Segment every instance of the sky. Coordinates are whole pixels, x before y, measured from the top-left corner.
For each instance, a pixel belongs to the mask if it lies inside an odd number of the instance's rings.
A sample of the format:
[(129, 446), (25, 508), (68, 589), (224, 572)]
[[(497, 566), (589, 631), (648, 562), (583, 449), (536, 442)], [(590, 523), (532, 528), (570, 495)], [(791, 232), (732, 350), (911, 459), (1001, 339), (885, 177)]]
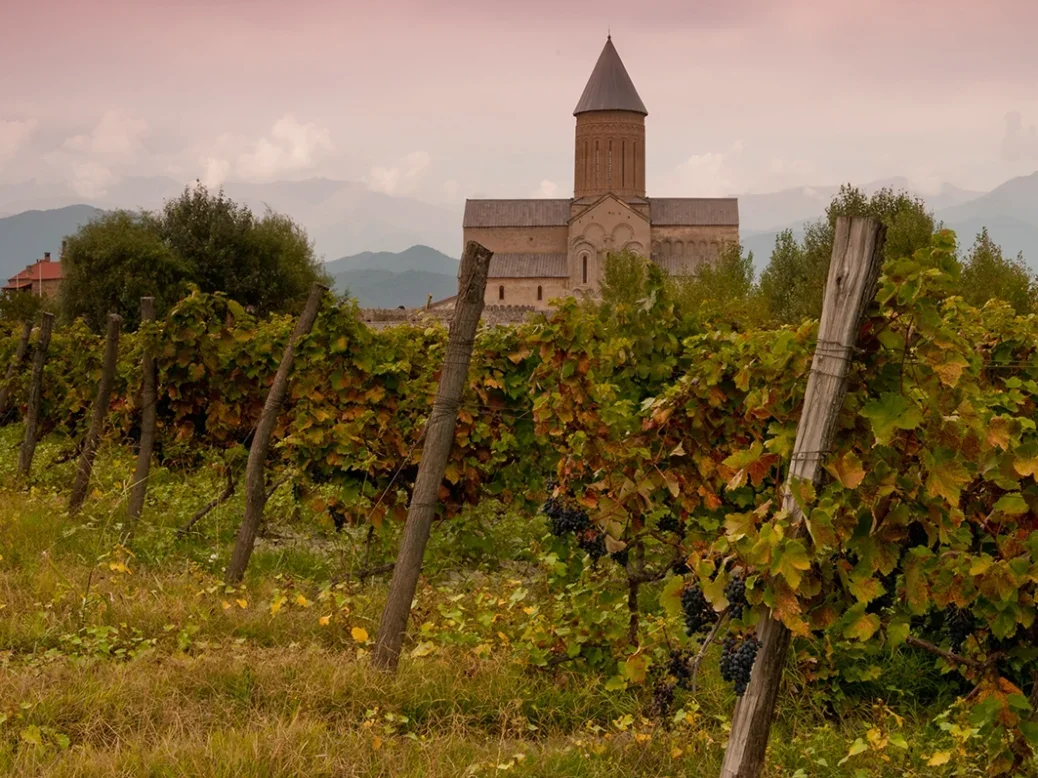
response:
[(450, 204), (468, 197), (569, 197), (572, 192), (573, 109), (609, 32), (647, 108), (647, 185), (651, 196), (717, 196), (904, 176), (925, 193), (946, 183), (981, 191), (1038, 168), (1038, 52), (1031, 46), (1038, 8), (1032, 0), (668, 0), (569, 2), (554, 0), (75, 0), (0, 0), (0, 185), (34, 179), (62, 182), (84, 198), (99, 197), (122, 177), (161, 175), (216, 184), (229, 180), (265, 181), (319, 176), (357, 181), (376, 191)]

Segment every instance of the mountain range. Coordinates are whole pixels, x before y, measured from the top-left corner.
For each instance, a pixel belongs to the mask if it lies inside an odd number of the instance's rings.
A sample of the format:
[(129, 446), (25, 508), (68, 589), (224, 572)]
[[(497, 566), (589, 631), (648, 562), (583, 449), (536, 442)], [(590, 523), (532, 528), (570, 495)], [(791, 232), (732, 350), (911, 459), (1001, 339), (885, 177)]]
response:
[[(436, 205), (411, 198), (374, 192), (361, 183), (320, 178), (312, 179), (263, 183), (229, 182), (223, 187), (228, 196), (260, 213), (268, 208), (290, 215), (307, 230), (320, 257), (342, 257), (327, 263), (339, 289), (347, 288), (366, 306), (424, 305), (429, 294), (436, 300), (456, 292), (457, 260), (450, 257), (461, 245), (461, 206)], [(56, 259), (62, 238), (106, 208), (157, 208), (183, 191), (183, 185), (166, 176), (121, 179), (102, 196), (85, 201), (63, 187), (32, 181), (16, 184), (0, 183), (0, 213), (14, 214), (0, 219), (0, 277), (7, 278), (49, 250)], [(921, 195), (943, 225), (958, 232), (960, 245), (967, 249), (984, 226), (1009, 256), (1021, 252), (1032, 268), (1038, 270), (1038, 172), (1008, 180), (989, 192), (975, 192), (944, 183), (928, 193), (916, 190), (906, 178), (872, 181), (862, 188), (869, 192), (885, 187)], [(838, 185), (793, 188), (771, 193), (739, 195), (740, 236), (745, 247), (753, 252), (758, 270), (766, 266), (778, 232), (788, 228), (800, 236), (806, 223), (822, 217)]]

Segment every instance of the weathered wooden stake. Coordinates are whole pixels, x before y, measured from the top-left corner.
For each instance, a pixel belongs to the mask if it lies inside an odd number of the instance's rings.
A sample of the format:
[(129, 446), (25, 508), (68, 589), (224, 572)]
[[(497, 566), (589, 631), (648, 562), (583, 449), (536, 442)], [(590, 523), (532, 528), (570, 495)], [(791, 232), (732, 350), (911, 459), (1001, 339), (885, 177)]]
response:
[(36, 343), (24, 424), (25, 426), (23, 443), (20, 450), (18, 471), (20, 476), (27, 478), (30, 474), (32, 462), (37, 443), (36, 434), (42, 394), (42, 384), (44, 367), (53, 327), (54, 313), (43, 312)]
[[(795, 481), (817, 482), (822, 473), (821, 464), (831, 445), (847, 388), (847, 374), (863, 314), (875, 294), (886, 230), (883, 225), (873, 219), (840, 217), (837, 221), (831, 260), (819, 326), (817, 343), (809, 376), (793, 454), (783, 493), (783, 510), (787, 512), (798, 534), (803, 534), (803, 514), (790, 489)], [(736, 705), (728, 744), (720, 773), (721, 778), (757, 778), (761, 774), (777, 696), (792, 634), (781, 622), (769, 617), (758, 628), (758, 638), (761, 642), (746, 693)]]
[(328, 292), (327, 287), (315, 283), (289, 343), (286, 348), (269, 392), (251, 444), (246, 469), (246, 492), (245, 513), (226, 574), (226, 582), (231, 585), (240, 582), (243, 577), (254, 546), (255, 538), (262, 516), (266, 498), (264, 471), (269, 444), (281, 405), (287, 392), (289, 376), (294, 361), (295, 351), (302, 339), (310, 332), (318, 313), (323, 296)]
[[(139, 449), (128, 501), (126, 539), (127, 543), (132, 536), (135, 526), (141, 515), (146, 493), (155, 438), (157, 410), (157, 379), (155, 357), (146, 345), (142, 350), (141, 427)], [(141, 302), (141, 323), (155, 321), (156, 315), (154, 297), (142, 297)]]
[(122, 317), (111, 312), (107, 318), (106, 344), (101, 376), (92, 412), (91, 419), (84, 441), (69, 501), (69, 512), (74, 515), (81, 507), (86, 497), (93, 464), (109, 408), (111, 392), (114, 381), (118, 355), (118, 348)]
[(23, 329), (13, 358), (7, 369), (4, 382), (0, 389), (0, 418), (4, 417), (9, 410), (11, 383), (16, 373), (24, 361), (28, 348), (30, 338), (33, 327), (32, 322), (27, 320), (23, 324)]
[(436, 399), (424, 432), (425, 439), (415, 486), (387, 600), (382, 614), (373, 657), (374, 666), (391, 671), (395, 671), (430, 532), (449, 455), (454, 439), (457, 415), (467, 380), (468, 370), (476, 332), (483, 309), (488, 272), (492, 252), (471, 240), (466, 246), (460, 262), (459, 290), (449, 334), (448, 344)]

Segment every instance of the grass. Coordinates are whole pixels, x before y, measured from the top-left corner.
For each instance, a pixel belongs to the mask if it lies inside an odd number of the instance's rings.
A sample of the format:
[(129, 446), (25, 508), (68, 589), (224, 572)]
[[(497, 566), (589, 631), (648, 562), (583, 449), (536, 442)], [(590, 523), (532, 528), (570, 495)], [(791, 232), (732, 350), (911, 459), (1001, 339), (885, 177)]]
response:
[[(205, 518), (194, 535), (178, 540), (173, 531), (223, 486), (217, 471), (185, 476), (158, 470), (132, 554), (119, 547), (122, 501), (133, 460), (127, 452), (108, 448), (97, 462), (95, 491), (83, 513), (72, 520), (64, 508), (74, 463), (49, 466), (63, 443), (47, 440), (37, 452), (38, 475), (29, 490), (15, 481), (12, 454), (0, 458), (0, 776), (365, 776), (442, 778), (462, 776), (716, 776), (723, 755), (734, 697), (708, 660), (696, 699), (680, 698), (681, 712), (664, 723), (645, 715), (652, 690), (606, 691), (604, 678), (572, 664), (549, 671), (526, 666), (515, 647), (523, 631), (522, 609), (545, 594), (525, 553), (529, 520), (489, 508), (435, 532), (401, 671), (395, 678), (372, 670), (367, 660), (385, 590), (385, 579), (336, 582), (343, 569), (392, 558), (396, 537), (390, 529), (369, 540), (363, 527), (337, 535), (326, 517), (292, 504), (288, 489), (270, 504), (267, 537), (257, 548), (245, 585), (229, 591), (219, 581), (241, 510), (240, 495)], [(837, 715), (824, 697), (795, 683), (783, 695), (766, 771), (768, 777), (981, 775), (972, 758), (959, 754), (943, 768), (927, 767), (928, 758), (951, 741), (932, 721), (952, 701), (933, 676), (932, 661), (908, 653), (884, 665), (884, 677), (864, 684)], [(18, 428), (0, 429), (0, 451), (14, 452)], [(520, 604), (509, 601), (520, 577), (533, 594)], [(859, 738), (866, 748), (841, 764)], [(884, 742), (904, 737), (907, 749)]]

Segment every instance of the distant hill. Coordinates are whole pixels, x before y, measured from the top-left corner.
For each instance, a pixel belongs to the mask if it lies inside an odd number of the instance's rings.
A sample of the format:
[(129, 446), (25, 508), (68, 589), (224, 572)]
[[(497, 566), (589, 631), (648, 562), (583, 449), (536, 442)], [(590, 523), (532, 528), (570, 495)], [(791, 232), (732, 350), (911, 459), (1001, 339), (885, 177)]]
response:
[(62, 239), (75, 232), (83, 225), (104, 212), (89, 205), (72, 205), (58, 209), (41, 211), (28, 211), (0, 219), (0, 279), (4, 281), (41, 257), (49, 251), (55, 261), (59, 257)]
[(458, 261), (428, 246), (416, 245), (400, 252), (365, 252), (326, 263), (326, 267), (333, 277), (336, 291), (342, 293), (348, 291), (362, 307), (383, 308), (424, 306), (430, 294), (436, 300), (451, 296), (457, 292)]
[(327, 262), (326, 267), (333, 276), (341, 272), (365, 269), (388, 270), (395, 273), (400, 273), (410, 270), (457, 275), (460, 262), (433, 248), (423, 245), (415, 245), (400, 252), (373, 252), (369, 251)]

